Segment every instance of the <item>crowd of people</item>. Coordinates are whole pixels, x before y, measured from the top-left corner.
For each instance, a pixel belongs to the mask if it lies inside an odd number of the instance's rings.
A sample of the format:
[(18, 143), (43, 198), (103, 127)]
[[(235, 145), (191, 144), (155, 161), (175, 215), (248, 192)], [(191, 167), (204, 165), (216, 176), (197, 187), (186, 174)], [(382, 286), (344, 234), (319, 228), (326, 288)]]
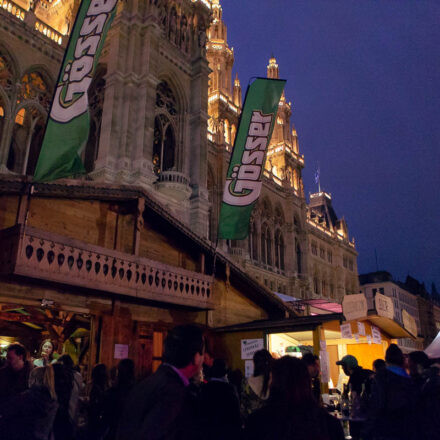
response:
[[(0, 369), (0, 437), (5, 440), (236, 440), (343, 440), (345, 436), (341, 420), (331, 414), (321, 395), (319, 357), (306, 352), (301, 359), (289, 355), (275, 360), (267, 350), (258, 350), (254, 356), (254, 371), (252, 377), (244, 379), (239, 370), (231, 371), (223, 359), (218, 359), (206, 350), (202, 330), (193, 325), (181, 325), (168, 332), (164, 345), (163, 362), (153, 375), (136, 382), (134, 361), (127, 359), (121, 360), (111, 381), (107, 366), (99, 363), (92, 370), (90, 383), (86, 384), (69, 355), (53, 356), (54, 346), (50, 341), (43, 341), (38, 359), (29, 362), (26, 349), (16, 342), (8, 347), (6, 365)], [(350, 398), (350, 415), (345, 418), (350, 424), (351, 437), (355, 440), (394, 440), (431, 439), (440, 438), (440, 378), (438, 370), (423, 352), (410, 353), (407, 365), (398, 345), (390, 344), (384, 360), (375, 361), (372, 371), (362, 368), (355, 357), (348, 355), (337, 361), (349, 379), (342, 398)]]

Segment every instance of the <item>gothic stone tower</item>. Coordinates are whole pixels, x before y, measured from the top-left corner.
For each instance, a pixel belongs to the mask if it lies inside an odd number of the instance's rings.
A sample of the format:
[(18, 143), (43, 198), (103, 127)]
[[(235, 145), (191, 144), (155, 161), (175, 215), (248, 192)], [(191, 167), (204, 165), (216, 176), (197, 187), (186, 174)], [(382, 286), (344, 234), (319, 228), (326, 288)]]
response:
[(207, 169), (207, 98), (209, 69), (206, 57), (206, 32), (210, 18), (210, 5), (206, 2), (190, 0), (147, 0), (142, 2), (130, 0), (121, 5), (108, 36), (105, 52), (101, 59), (105, 94), (102, 105), (98, 140), (86, 153), (91, 159), (90, 176), (95, 180), (121, 184), (139, 185), (150, 191), (176, 216), (202, 236), (206, 236), (208, 220)]

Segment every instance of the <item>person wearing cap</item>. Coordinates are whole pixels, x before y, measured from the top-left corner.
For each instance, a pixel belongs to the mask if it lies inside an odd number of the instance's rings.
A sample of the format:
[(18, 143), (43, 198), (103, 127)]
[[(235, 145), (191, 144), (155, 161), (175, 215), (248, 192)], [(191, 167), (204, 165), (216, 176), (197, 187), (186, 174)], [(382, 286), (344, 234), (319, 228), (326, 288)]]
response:
[(349, 376), (348, 386), (359, 395), (361, 394), (362, 390), (362, 385), (366, 383), (372, 376), (373, 372), (370, 370), (365, 369), (358, 365), (358, 361), (354, 356), (350, 355), (346, 355), (340, 360), (336, 362), (336, 365), (340, 365), (347, 376)]
[[(370, 381), (374, 373), (370, 370), (365, 369), (359, 366), (357, 359), (351, 355), (346, 355), (341, 360), (336, 362), (336, 364), (341, 366), (345, 374), (349, 377), (348, 386), (351, 391), (353, 402), (357, 400), (358, 401), (358, 405), (353, 404), (353, 411), (352, 417), (360, 420), (350, 420), (350, 433), (353, 440), (357, 440), (361, 438), (361, 434), (364, 426), (364, 421), (361, 420), (366, 418), (366, 403), (361, 401), (370, 391)], [(357, 409), (356, 413), (354, 410), (355, 406)]]

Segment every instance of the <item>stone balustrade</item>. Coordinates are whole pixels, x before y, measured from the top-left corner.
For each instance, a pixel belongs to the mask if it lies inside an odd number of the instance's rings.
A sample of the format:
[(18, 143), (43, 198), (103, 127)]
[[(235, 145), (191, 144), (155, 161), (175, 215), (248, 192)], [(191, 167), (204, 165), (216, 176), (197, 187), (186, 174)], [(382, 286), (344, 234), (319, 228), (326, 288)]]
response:
[(192, 191), (189, 182), (188, 178), (182, 173), (177, 171), (163, 171), (158, 175), (158, 179), (155, 185), (157, 190), (176, 199), (181, 200), (188, 199), (190, 196)]
[(167, 303), (173, 303), (201, 309), (212, 309), (212, 277), (147, 259), (97, 246), (34, 228), (19, 225), (0, 231), (0, 273), (24, 276), (62, 284), (104, 291), (110, 294), (124, 295)]
[(26, 11), (15, 3), (11, 1), (7, 0), (0, 0), (0, 7), (16, 17), (17, 18), (23, 21), (25, 17), (26, 13)]
[(35, 24), (35, 29), (39, 32), (46, 36), (48, 38), (60, 45), (62, 44), (63, 38), (62, 34), (58, 32), (54, 29), (46, 24), (38, 20), (37, 20)]

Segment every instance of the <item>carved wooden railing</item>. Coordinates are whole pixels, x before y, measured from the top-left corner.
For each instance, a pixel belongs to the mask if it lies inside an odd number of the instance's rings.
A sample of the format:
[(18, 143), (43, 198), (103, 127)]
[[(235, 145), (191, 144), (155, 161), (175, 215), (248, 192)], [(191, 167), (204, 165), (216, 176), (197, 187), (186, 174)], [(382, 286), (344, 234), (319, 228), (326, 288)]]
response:
[(0, 273), (24, 276), (72, 286), (76, 286), (150, 300), (183, 305), (204, 309), (212, 308), (212, 277), (147, 259), (97, 246), (34, 228), (19, 225), (0, 231)]

